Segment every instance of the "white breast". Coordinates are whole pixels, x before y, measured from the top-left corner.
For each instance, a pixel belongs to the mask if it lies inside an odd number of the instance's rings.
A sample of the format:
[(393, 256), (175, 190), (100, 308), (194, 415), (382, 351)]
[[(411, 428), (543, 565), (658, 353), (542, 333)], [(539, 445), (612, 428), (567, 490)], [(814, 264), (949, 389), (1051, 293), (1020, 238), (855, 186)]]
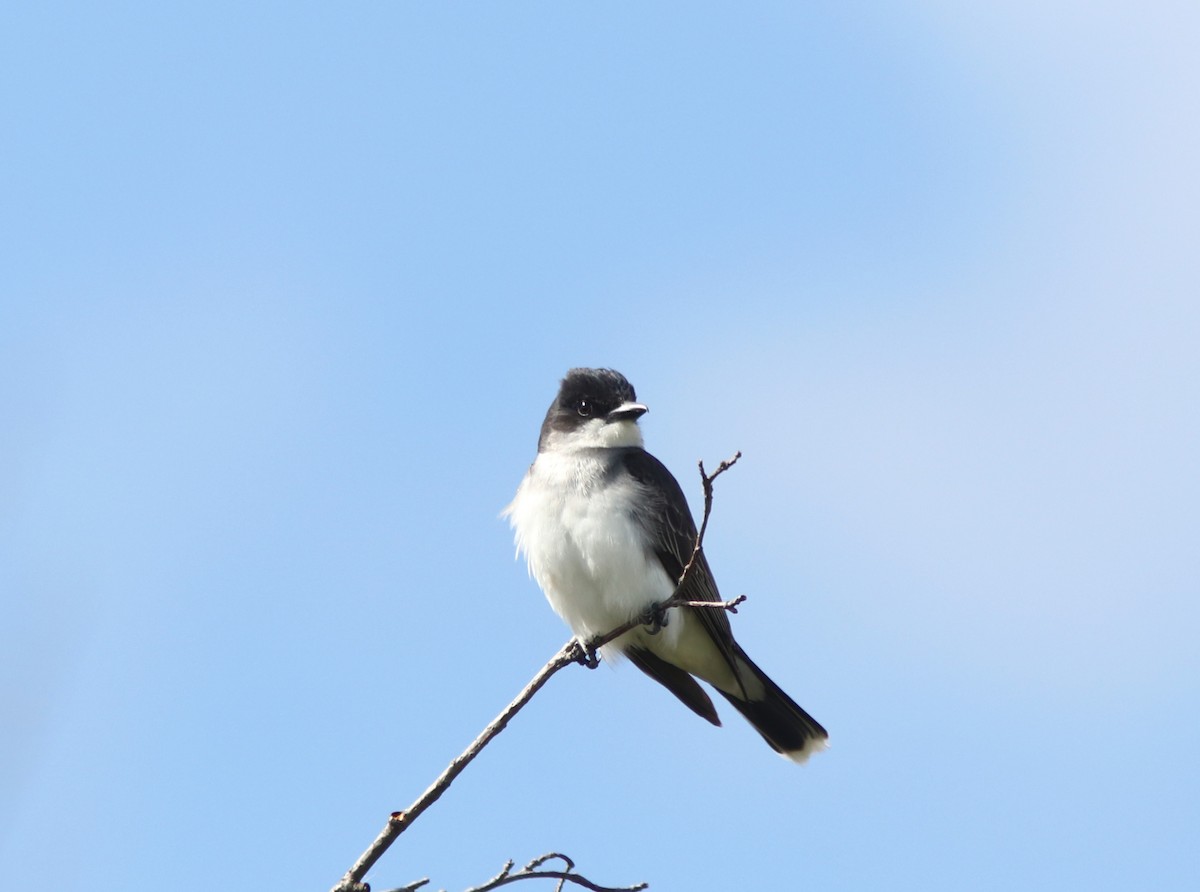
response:
[(674, 586), (654, 555), (644, 547), (641, 531), (625, 510), (637, 484), (631, 477), (601, 485), (605, 466), (597, 451), (541, 452), (506, 512), (514, 529), (517, 548), (525, 556), (530, 571), (544, 591), (552, 607), (581, 639), (601, 634), (644, 611), (651, 604), (671, 596)]

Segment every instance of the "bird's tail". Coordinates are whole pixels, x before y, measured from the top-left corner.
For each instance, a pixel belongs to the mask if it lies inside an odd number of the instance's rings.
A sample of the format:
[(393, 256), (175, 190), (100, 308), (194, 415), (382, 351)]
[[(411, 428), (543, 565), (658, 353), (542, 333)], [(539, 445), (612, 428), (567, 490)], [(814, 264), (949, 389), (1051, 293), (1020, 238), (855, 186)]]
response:
[(828, 732), (768, 677), (745, 653), (738, 645), (734, 644), (738, 672), (743, 681), (742, 690), (735, 693), (718, 690), (751, 724), (775, 751), (797, 763), (804, 762), (811, 754), (827, 748)]

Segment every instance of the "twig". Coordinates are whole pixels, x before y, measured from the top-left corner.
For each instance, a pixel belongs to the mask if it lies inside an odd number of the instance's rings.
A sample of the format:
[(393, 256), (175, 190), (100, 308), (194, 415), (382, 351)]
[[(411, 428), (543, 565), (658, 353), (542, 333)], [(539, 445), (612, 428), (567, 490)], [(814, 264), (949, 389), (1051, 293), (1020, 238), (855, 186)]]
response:
[[(383, 830), (330, 892), (370, 892), (363, 880), (366, 874), (404, 830), (445, 792), (453, 781), (482, 750), (557, 672), (566, 666), (578, 662), (593, 668), (598, 665), (597, 650), (636, 627), (653, 622), (671, 607), (687, 606), (736, 611), (736, 607), (745, 600), (745, 595), (723, 602), (693, 601), (682, 598), (681, 592), (700, 555), (712, 507), (714, 480), (738, 461), (742, 455), (739, 450), (732, 458), (722, 461), (711, 475), (705, 472), (703, 460), (699, 464), (704, 496), (703, 516), (692, 553), (681, 574), (671, 598), (612, 630), (583, 644), (573, 637), (545, 664), (518, 695), (406, 810), (391, 813)], [(467, 892), (478, 892), (521, 879), (539, 876), (569, 881), (600, 892), (613, 892), (567, 872), (530, 871), (536, 864), (532, 863), (515, 874), (505, 873), (489, 882), (498, 882), (496, 886), (485, 886)], [(409, 890), (417, 889), (427, 881), (420, 881), (405, 888)], [(617, 892), (646, 888), (643, 883)], [(551, 854), (542, 858), (561, 857)]]
[[(648, 887), (648, 883), (640, 883), (625, 887), (608, 887), (597, 884), (583, 876), (574, 872), (575, 866), (573, 860), (561, 853), (553, 852), (539, 856), (531, 861), (520, 870), (513, 872), (514, 863), (510, 858), (495, 876), (481, 885), (472, 887), (463, 892), (487, 892), (517, 881), (531, 879), (558, 879), (554, 892), (560, 892), (567, 882), (595, 892), (640, 892)], [(403, 887), (387, 890), (387, 892), (413, 892), (430, 881), (426, 878)], [(566, 867), (562, 870), (538, 870), (544, 863), (553, 859), (561, 860)]]
[(545, 684), (553, 674), (576, 661), (577, 643), (572, 639), (543, 667), (508, 706), (484, 730), (461, 755), (454, 759), (442, 773), (407, 810), (391, 813), (385, 827), (354, 865), (331, 892), (366, 892), (362, 881), (366, 874), (392, 843), (414, 820), (443, 794), (453, 781), (490, 741), (504, 729), (509, 721)]
[[(563, 884), (570, 883), (595, 892), (639, 892), (649, 887), (645, 882), (625, 887), (608, 887), (599, 885), (574, 872), (574, 864), (571, 859), (560, 853), (548, 853), (535, 859), (518, 871), (512, 872), (513, 861), (508, 861), (500, 873), (484, 884), (465, 890), (465, 892), (487, 892), (517, 881), (542, 878), (559, 880), (556, 891), (562, 889)], [(557, 859), (564, 862), (566, 870), (545, 870), (539, 869), (547, 860)]]
[(423, 878), (407, 885), (389, 890), (386, 892), (415, 892), (430, 882), (430, 878)]
[(681, 576), (676, 593), (682, 587), (683, 583), (700, 553), (711, 513), (713, 500), (713, 484), (717, 477), (731, 468), (741, 457), (740, 449), (729, 459), (721, 461), (717, 468), (711, 476), (705, 472), (703, 461), (698, 462), (699, 471), (701, 476), (704, 498), (704, 506), (701, 524), (691, 556)]
[(747, 596), (743, 594), (726, 601), (702, 601), (688, 600), (676, 602), (676, 606), (680, 606), (696, 608), (721, 609), (731, 613), (737, 613), (737, 607), (747, 600)]

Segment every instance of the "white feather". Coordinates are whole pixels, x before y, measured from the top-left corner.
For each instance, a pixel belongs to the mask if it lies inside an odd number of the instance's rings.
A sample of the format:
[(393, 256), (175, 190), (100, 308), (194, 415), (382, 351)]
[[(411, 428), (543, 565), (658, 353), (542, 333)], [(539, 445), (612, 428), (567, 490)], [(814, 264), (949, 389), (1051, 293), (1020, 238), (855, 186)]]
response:
[[(553, 608), (581, 641), (603, 634), (672, 596), (677, 585), (645, 543), (645, 534), (628, 513), (627, 506), (640, 500), (635, 479), (627, 475), (604, 481), (608, 460), (602, 450), (615, 445), (641, 445), (641, 436), (633, 422), (607, 423), (597, 421), (567, 435), (557, 434), (538, 455), (505, 513), (514, 529), (517, 548)], [(619, 654), (621, 647), (633, 643), (733, 694), (745, 683), (734, 676), (728, 662), (696, 618), (676, 608), (668, 611), (667, 625), (654, 634), (639, 626), (601, 650), (610, 661)]]
[(524, 555), (531, 574), (541, 586), (553, 608), (581, 640), (604, 633), (644, 611), (649, 606), (670, 597), (674, 586), (654, 555), (645, 548), (643, 534), (626, 510), (637, 482), (628, 476), (601, 486), (606, 463), (596, 447), (565, 448), (561, 444), (538, 455), (505, 513), (514, 529), (518, 552)]

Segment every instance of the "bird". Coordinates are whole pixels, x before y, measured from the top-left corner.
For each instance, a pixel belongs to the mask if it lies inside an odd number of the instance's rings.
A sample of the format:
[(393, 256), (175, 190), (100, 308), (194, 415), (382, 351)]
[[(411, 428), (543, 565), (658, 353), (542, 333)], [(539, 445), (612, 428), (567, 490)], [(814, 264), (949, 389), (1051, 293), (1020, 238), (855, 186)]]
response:
[[(697, 529), (681, 487), (669, 470), (646, 450), (638, 421), (648, 410), (624, 375), (608, 368), (572, 368), (566, 373), (541, 425), (536, 456), (504, 513), (512, 528), (517, 549), (556, 613), (566, 622), (581, 645), (652, 611), (673, 596), (696, 546)], [(638, 625), (599, 649), (606, 662), (626, 658), (713, 726), (722, 724), (712, 699), (696, 679), (704, 681), (739, 712), (777, 753), (799, 764), (827, 746), (828, 732), (763, 672), (734, 639), (726, 610), (677, 604), (659, 615), (657, 622)], [(680, 592), (686, 601), (721, 602), (713, 573), (701, 548)]]

